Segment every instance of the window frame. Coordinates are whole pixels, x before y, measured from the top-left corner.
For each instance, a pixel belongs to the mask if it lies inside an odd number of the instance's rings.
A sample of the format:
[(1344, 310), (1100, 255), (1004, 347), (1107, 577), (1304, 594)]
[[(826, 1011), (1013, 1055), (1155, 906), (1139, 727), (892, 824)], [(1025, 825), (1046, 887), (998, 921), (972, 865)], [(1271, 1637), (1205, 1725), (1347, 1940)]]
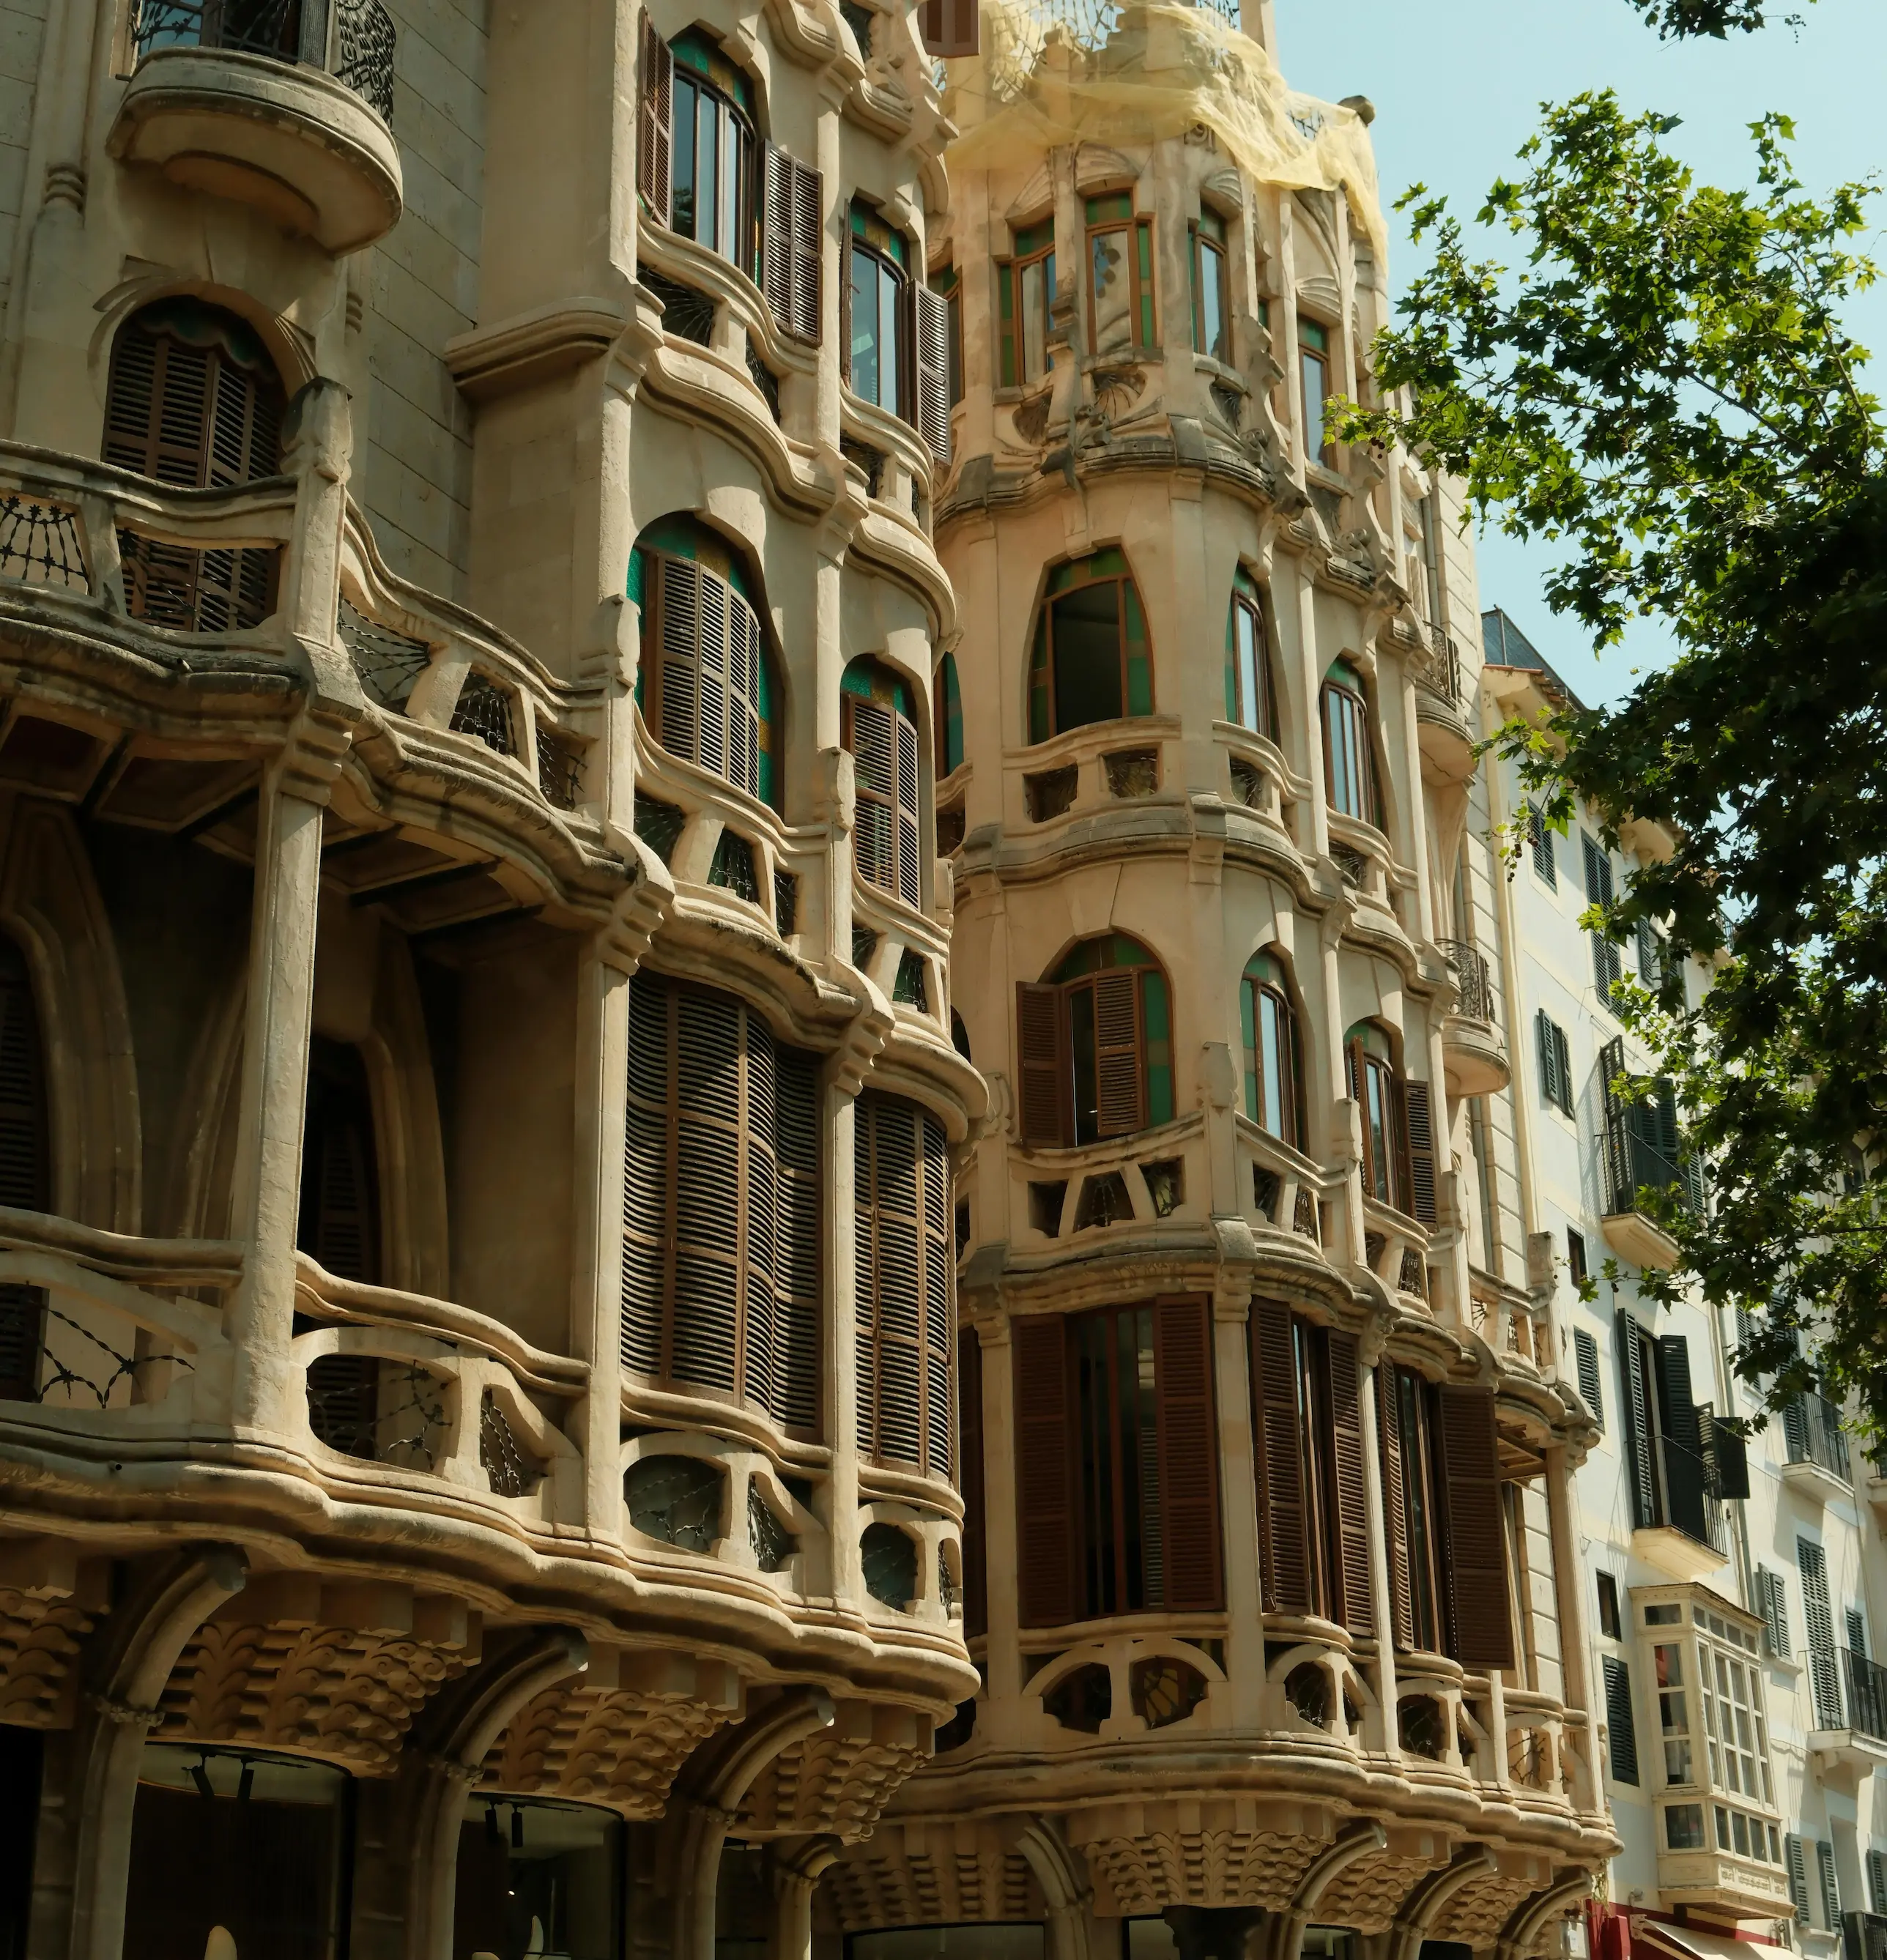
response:
[[(1301, 1050), (1295, 1007), (1287, 988), (1284, 964), (1277, 956), (1262, 951), (1249, 959), (1240, 978), (1240, 1023), (1245, 1077), (1245, 1109), (1247, 1118), (1270, 1136), (1294, 1149), (1303, 1149)], [(1265, 1042), (1265, 1005), (1270, 1002), (1280, 1041), (1274, 1068)], [(1269, 1083), (1274, 1073), (1278, 1079), (1281, 1106), (1275, 1126), (1269, 1119)], [(1259, 971), (1262, 963), (1277, 969), (1275, 975)]]
[[(1199, 216), (1189, 224), (1192, 285), (1192, 330), (1194, 352), (1228, 367), (1233, 363), (1230, 273), (1230, 253), (1227, 221), (1221, 215), (1202, 203)], [(1204, 303), (1208, 291), (1215, 290), (1220, 319), (1217, 345), (1206, 344)], [(1208, 259), (1212, 262), (1208, 282)]]
[[(1173, 1119), (1176, 1112), (1172, 1018), (1173, 987), (1163, 967), (1145, 945), (1125, 934), (1107, 934), (1080, 940), (1061, 959), (1049, 980), (1018, 985), (1017, 1052), (1024, 1106), (1023, 1119), (1025, 1145), (1033, 1147), (1084, 1148), (1158, 1128)], [(1131, 1123), (1105, 1122), (1103, 1106), (1110, 1088), (1105, 1069), (1106, 1053), (1121, 1053), (1121, 1045), (1103, 1041), (1103, 982), (1131, 975), (1135, 1068), (1134, 1108)], [(1083, 1111), (1077, 1000), (1088, 998), (1093, 1032), (1093, 1109)], [(1046, 1069), (1055, 1071), (1055, 1123), (1053, 1134), (1045, 1134), (1029, 1078)], [(1029, 1031), (1045, 1032), (1036, 1020), (1036, 1010), (1053, 1006), (1053, 1056), (1036, 1056)], [(1074, 963), (1096, 949), (1106, 949), (1107, 958), (1071, 972)], [(1084, 1115), (1090, 1113), (1093, 1128), (1084, 1128)]]
[[(842, 680), (842, 743), (854, 762), (854, 867), (858, 877), (875, 889), (914, 908), (921, 905), (922, 885), (921, 808), (924, 791), (920, 759), (923, 747), (916, 717), (915, 691), (906, 678), (869, 656), (848, 663)], [(867, 773), (869, 759), (860, 752), (858, 727), (861, 704), (886, 716), (892, 781), (883, 784)], [(850, 685), (855, 676), (866, 683), (864, 689)], [(883, 813), (867, 822), (867, 812)]]
[[(1160, 346), (1153, 216), (1138, 213), (1132, 188), (1088, 194), (1084, 202), (1083, 278), (1088, 314), (1087, 340), (1090, 355), (1151, 354)], [(1124, 345), (1102, 347), (1099, 342), (1099, 294), (1095, 279), (1095, 253), (1098, 240), (1124, 231), (1132, 235), (1128, 253), (1129, 336)], [(1096, 207), (1119, 202), (1125, 204), (1125, 211), (1096, 215)]]
[[(1334, 329), (1326, 323), (1300, 311), (1297, 316), (1298, 375), (1303, 451), (1306, 460), (1326, 469), (1335, 468), (1335, 445), (1328, 439), (1326, 406), (1333, 397), (1331, 338)], [(1316, 399), (1314, 426), (1319, 440), (1314, 450), (1311, 441), (1313, 420), (1309, 387), (1311, 371), (1315, 368), (1320, 392)]]
[[(1109, 546), (1079, 559), (1064, 561), (1050, 569), (1037, 609), (1028, 672), (1028, 734), (1031, 746), (1053, 739), (1075, 728), (1096, 727), (1111, 721), (1140, 719), (1154, 713), (1153, 643), (1147, 612), (1125, 551)], [(1119, 587), (1115, 611), (1119, 652), (1119, 713), (1061, 725), (1056, 709), (1058, 688), (1055, 625), (1057, 607), (1075, 595), (1109, 583)], [(1144, 682), (1144, 701), (1136, 700), (1136, 677)], [(1119, 565), (1078, 574), (1114, 559)], [(1133, 625), (1136, 619), (1140, 628), (1137, 654)], [(1058, 585), (1058, 580), (1069, 571), (1078, 574)]]
[[(1327, 669), (1319, 689), (1319, 721), (1325, 773), (1325, 802), (1331, 809), (1380, 832), (1383, 830), (1381, 790), (1375, 754), (1373, 711), (1362, 676), (1350, 663), (1339, 657)], [(1344, 716), (1348, 745), (1356, 765), (1343, 773), (1345, 792), (1354, 788), (1360, 809), (1353, 809), (1338, 797), (1333, 714)]]
[(945, 309), (947, 341), (947, 390), (948, 405), (953, 409), (964, 399), (962, 279), (958, 267), (947, 259), (930, 269), (926, 283), (943, 303)]
[[(698, 68), (681, 51), (689, 44), (686, 32), (667, 43), (673, 61), (670, 113), (670, 183), (667, 228), (721, 257), (752, 278), (759, 277), (758, 180), (762, 143), (756, 115), (709, 68)], [(697, 180), (700, 153), (698, 107), (688, 113), (695, 139), (685, 147), (681, 139), (684, 117), (681, 92), (684, 86), (711, 102), (727, 126), (740, 166), (734, 173), (733, 222), (735, 249), (699, 235), (699, 211), (693, 207), (697, 191), (690, 189), (693, 229), (684, 230), (679, 221), (682, 192), (679, 175), (685, 148)], [(717, 180), (724, 178), (724, 138), (716, 143)], [(736, 65), (722, 53), (718, 56), (733, 75)], [(717, 231), (725, 198), (717, 197)], [(713, 64), (716, 54), (702, 49), (703, 59)]]
[[(1280, 720), (1271, 664), (1266, 610), (1262, 589), (1242, 568), (1235, 574), (1227, 619), (1227, 718), (1244, 730), (1277, 742)], [(1240, 638), (1241, 627), (1249, 624), (1251, 637), (1250, 659)], [(1255, 705), (1249, 698), (1254, 682), (1259, 698)]]
[[(1047, 376), (1051, 368), (1046, 345), (1058, 293), (1057, 254), (1055, 220), (1052, 215), (1011, 229), (1010, 253), (996, 259), (998, 364), (996, 385), (998, 389), (1026, 389)], [(1042, 269), (1040, 365), (1036, 372), (1029, 372), (1026, 289), (1027, 272), (1038, 266)]]
[[(1408, 1201), (1409, 1195), (1408, 1148), (1402, 1087), (1403, 1078), (1386, 1034), (1373, 1023), (1358, 1023), (1345, 1035), (1351, 1093), (1359, 1105), (1363, 1156), (1361, 1166), (1366, 1195), (1407, 1216), (1412, 1216)], [(1370, 1049), (1364, 1030), (1374, 1029), (1392, 1049), (1386, 1057)], [(1378, 1125), (1372, 1110), (1373, 1096), (1379, 1109), (1383, 1139), (1379, 1145), (1373, 1133)]]
[[(854, 397), (909, 423), (914, 418), (915, 399), (915, 348), (909, 319), (912, 270), (896, 254), (899, 246), (908, 256), (909, 244), (880, 214), (854, 199), (849, 211), (844, 294), (845, 314), (842, 342), (845, 383)], [(876, 393), (867, 394), (859, 387), (856, 363), (858, 325), (855, 294), (857, 262), (861, 259), (870, 263), (878, 297), (873, 347), (879, 377)], [(883, 383), (886, 342), (880, 338), (889, 317), (889, 344), (893, 365), (893, 400), (886, 401)]]

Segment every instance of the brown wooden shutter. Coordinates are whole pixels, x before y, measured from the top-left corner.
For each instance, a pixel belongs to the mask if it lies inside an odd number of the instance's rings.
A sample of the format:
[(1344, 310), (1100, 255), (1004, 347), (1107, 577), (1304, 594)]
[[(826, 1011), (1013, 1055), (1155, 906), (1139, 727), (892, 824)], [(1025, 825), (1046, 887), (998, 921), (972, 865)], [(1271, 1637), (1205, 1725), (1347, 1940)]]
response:
[(793, 257), (793, 287), (788, 329), (798, 337), (816, 345), (823, 339), (822, 305), (823, 195), (822, 173), (795, 160), (791, 160), (793, 207), (791, 226)]
[(1443, 1384), (1437, 1392), (1440, 1479), (1446, 1533), (1445, 1586), (1451, 1655), (1467, 1666), (1510, 1668), (1513, 1656), (1493, 1391), (1477, 1387)]
[(918, 840), (918, 743), (916, 727), (900, 714), (893, 717), (896, 752), (897, 851), (896, 890), (904, 903), (916, 908), (921, 899)]
[(1335, 1618), (1354, 1632), (1368, 1633), (1374, 1631), (1369, 1568), (1370, 1542), (1364, 1459), (1364, 1439), (1360, 1415), (1357, 1343), (1353, 1334), (1332, 1328), (1326, 1335), (1327, 1366), (1323, 1373), (1329, 1401), (1329, 1429), (1333, 1462), (1332, 1488), (1335, 1499), (1337, 1599), (1332, 1602)]
[(950, 407), (949, 389), (949, 320), (947, 301), (915, 279), (912, 286), (915, 315), (912, 338), (915, 352), (917, 411), (915, 425), (939, 466), (949, 463), (950, 447)]
[(104, 460), (167, 483), (199, 488), (208, 482), (206, 465), (214, 356), (210, 347), (186, 345), (168, 333), (154, 333), (134, 319), (116, 336), (107, 394)]
[(373, 1284), (379, 1283), (380, 1246), (377, 1177), (372, 1102), (364, 1061), (357, 1048), (317, 1038), (311, 1049), (304, 1118), (303, 1170), (296, 1243), (336, 1278)]
[(1013, 1322), (1020, 1608), (1021, 1624), (1029, 1628), (1061, 1625), (1075, 1618), (1076, 1528), (1071, 1472), (1072, 1432), (1066, 1319), (1060, 1315), (1022, 1316)]
[(645, 15), (643, 22), (638, 180), (639, 190), (651, 213), (663, 225), (670, 224), (672, 173), (673, 53), (657, 30), (651, 19)]
[(763, 148), (760, 163), (761, 287), (778, 325), (790, 331), (792, 317), (794, 282), (792, 159), (776, 145), (768, 141)]
[(11, 940), (0, 937), (0, 1205), (30, 1211), (46, 1211), (51, 1204), (50, 1164), (42, 1035), (30, 978), (22, 952)]
[(1018, 1099), (1022, 1140), (1026, 1144), (1061, 1147), (1071, 1140), (1073, 1129), (1071, 1110), (1072, 1083), (1065, 1000), (1062, 988), (1051, 985), (1017, 984)]
[(983, 1434), (982, 1343), (975, 1328), (965, 1328), (958, 1336), (959, 1446), (957, 1483), (963, 1500), (963, 1572), (965, 1637), (975, 1637), (988, 1631), (985, 1498)]
[(1401, 1084), (1404, 1128), (1407, 1148), (1405, 1185), (1408, 1199), (1408, 1214), (1424, 1225), (1437, 1223), (1436, 1184), (1436, 1154), (1431, 1087), (1426, 1081), (1407, 1080)]
[(979, 11), (977, 0), (925, 0), (920, 13), (920, 32), (924, 49), (932, 56), (950, 58), (976, 55), (979, 49)]
[(1173, 1612), (1214, 1610), (1223, 1606), (1223, 1579), (1209, 1301), (1197, 1299), (1160, 1300), (1154, 1309), (1155, 1375), (1163, 1553), (1164, 1606)]
[(675, 1264), (671, 1338), (673, 1378), (732, 1396), (740, 1392), (742, 1252), (747, 1236), (744, 1047), (748, 1013), (735, 997), (709, 989), (677, 987), (676, 1036)]
[(671, 1374), (670, 1327), (675, 1262), (674, 1169), (676, 1146), (674, 992), (668, 982), (646, 968), (633, 976), (631, 988), (625, 1115), (620, 1358), (626, 1368), (655, 1380)]
[(848, 692), (842, 696), (845, 743), (855, 760), (856, 807), (854, 832), (854, 863), (858, 876), (869, 883), (896, 895), (899, 889), (896, 787), (897, 768), (897, 717), (888, 706)]
[(1412, 1573), (1408, 1532), (1407, 1479), (1411, 1474), (1419, 1474), (1419, 1456), (1411, 1463), (1410, 1446), (1415, 1440), (1403, 1437), (1399, 1387), (1402, 1372), (1384, 1363), (1376, 1370), (1377, 1412), (1394, 1642), (1398, 1648), (1406, 1651), (1414, 1646)]
[(1275, 1301), (1252, 1300), (1249, 1331), (1264, 1604), (1265, 1610), (1292, 1615), (1307, 1614), (1312, 1608), (1309, 1553), (1292, 1314), (1287, 1307)]
[(775, 1158), (778, 1179), (774, 1279), (781, 1328), (775, 1360), (775, 1416), (787, 1427), (812, 1434), (819, 1430), (821, 1397), (821, 1334), (823, 1316), (819, 1058), (806, 1051), (781, 1045), (777, 1054)]
[(869, 1459), (918, 1467), (921, 1458), (921, 1269), (918, 1242), (917, 1168), (912, 1105), (869, 1092), (855, 1102), (856, 1312), (859, 1447)]
[(1109, 970), (1096, 975), (1093, 983), (1096, 1036), (1099, 1134), (1103, 1137), (1128, 1134), (1145, 1127), (1144, 1068), (1140, 1009), (1140, 975), (1134, 970)]

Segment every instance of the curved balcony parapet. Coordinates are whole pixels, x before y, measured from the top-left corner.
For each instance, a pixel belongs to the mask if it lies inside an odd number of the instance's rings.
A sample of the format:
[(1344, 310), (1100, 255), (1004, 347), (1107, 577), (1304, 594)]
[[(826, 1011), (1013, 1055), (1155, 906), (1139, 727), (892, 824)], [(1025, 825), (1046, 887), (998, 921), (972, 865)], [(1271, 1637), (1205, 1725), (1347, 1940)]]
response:
[(131, 29), (136, 61), (107, 142), (111, 154), (125, 163), (152, 167), (180, 187), (250, 205), (291, 234), (306, 236), (336, 256), (371, 244), (398, 222), (404, 193), (399, 155), (391, 132), (394, 40), (391, 18), (377, 0), (284, 0), (243, 10), (211, 6), (204, 0), (138, 0)]

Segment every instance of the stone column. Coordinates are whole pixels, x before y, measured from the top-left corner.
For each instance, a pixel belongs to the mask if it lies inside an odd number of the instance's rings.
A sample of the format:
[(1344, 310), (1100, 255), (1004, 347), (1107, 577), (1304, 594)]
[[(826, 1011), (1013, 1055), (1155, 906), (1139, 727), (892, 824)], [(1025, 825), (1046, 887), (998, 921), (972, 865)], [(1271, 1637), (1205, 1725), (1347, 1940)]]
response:
[(1256, 1522), (1258, 1489), (1246, 1338), (1250, 1296), (1215, 1299), (1213, 1325), (1222, 1519), (1225, 1548), (1226, 1668), (1235, 1703), (1224, 1719), (1229, 1726), (1248, 1731), (1260, 1726), (1262, 1692), (1265, 1670)]
[(1380, 1435), (1378, 1398), (1385, 1380), (1379, 1341), (1372, 1328), (1371, 1343), (1376, 1349), (1359, 1369), (1360, 1406), (1364, 1443), (1362, 1455), (1370, 1547), (1370, 1575), (1373, 1615), (1376, 1621), (1377, 1692), (1383, 1731), (1379, 1746), (1393, 1758), (1399, 1753), (1396, 1705), (1397, 1683), (1394, 1654), (1393, 1604), (1389, 1566), (1388, 1529), (1379, 1453), (1374, 1440)]
[(1007, 1314), (978, 1319), (975, 1326), (982, 1348), (985, 1450), (985, 1536), (988, 1608), (985, 1655), (988, 1695), (992, 1702), (1013, 1700), (1023, 1691), (1017, 1583), (1019, 1570), (1014, 1444), (1016, 1433), (1011, 1323)]
[(812, 1898), (820, 1875), (837, 1860), (838, 1840), (820, 1837), (790, 1847), (780, 1844), (772, 1848), (768, 1862), (773, 1893), (773, 1911), (768, 1943), (768, 1960), (812, 1960)]
[(308, 1049), (310, 1034), (324, 806), (332, 770), (320, 768), (297, 742), (269, 768), (260, 796), (231, 1234), (245, 1247), (243, 1275), (228, 1310), (227, 1327), (234, 1353), (230, 1422), (239, 1430), (279, 1431), (292, 1374), (289, 1361)]

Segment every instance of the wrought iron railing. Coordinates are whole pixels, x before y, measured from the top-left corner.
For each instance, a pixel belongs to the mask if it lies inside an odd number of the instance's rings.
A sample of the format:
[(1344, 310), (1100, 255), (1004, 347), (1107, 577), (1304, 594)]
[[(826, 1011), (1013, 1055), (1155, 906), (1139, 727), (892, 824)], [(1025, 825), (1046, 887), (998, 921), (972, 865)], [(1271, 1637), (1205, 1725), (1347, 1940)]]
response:
[(1822, 1395), (1806, 1391), (1787, 1405), (1784, 1411), (1784, 1429), (1789, 1462), (1812, 1462), (1846, 1482), (1851, 1475), (1847, 1441), (1841, 1427), (1839, 1411)]
[(132, 32), (138, 58), (165, 48), (190, 47), (234, 50), (292, 64), (300, 62), (324, 66), (390, 123), (393, 111), (396, 30), (383, 0), (136, 0)]
[(1465, 1017), (1490, 1023), (1495, 1020), (1494, 994), (1488, 963), (1477, 947), (1465, 940), (1443, 940), (1438, 942), (1439, 948), (1456, 979), (1458, 998), (1456, 1011)]
[(1887, 1668), (1850, 1650), (1841, 1650), (1847, 1686), (1850, 1727), (1877, 1739), (1887, 1741)]
[(1427, 664), (1418, 667), (1416, 677), (1418, 686), (1435, 698), (1456, 708), (1462, 702), (1461, 663), (1458, 644), (1437, 625), (1425, 622), (1421, 629), (1429, 651)]
[(1720, 1553), (1726, 1551), (1721, 1501), (1713, 1494), (1710, 1468), (1702, 1453), (1690, 1449), (1668, 1435), (1660, 1438), (1663, 1462), (1665, 1522), (1694, 1539)]
[(1701, 1209), (1701, 1179), (1694, 1164), (1671, 1155), (1645, 1134), (1650, 1115), (1648, 1106), (1609, 1100), (1602, 1144), (1607, 1214), (1624, 1214), (1640, 1209), (1637, 1195), (1644, 1188), (1669, 1193), (1679, 1208), (1691, 1213)]

